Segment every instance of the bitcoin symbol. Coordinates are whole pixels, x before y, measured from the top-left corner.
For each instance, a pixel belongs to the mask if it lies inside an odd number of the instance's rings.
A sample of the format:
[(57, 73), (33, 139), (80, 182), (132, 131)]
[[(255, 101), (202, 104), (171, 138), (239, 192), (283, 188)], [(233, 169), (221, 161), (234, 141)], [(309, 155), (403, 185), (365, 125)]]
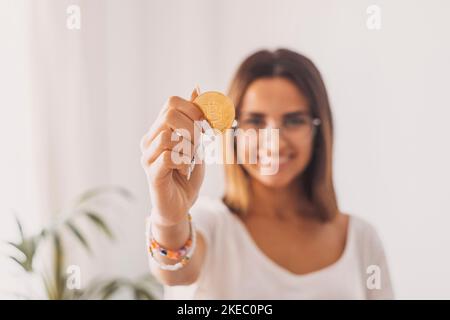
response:
[(226, 96), (219, 92), (209, 91), (211, 92), (206, 92), (197, 97), (193, 102), (201, 109), (204, 114), (206, 119), (210, 124), (214, 128), (219, 130), (222, 132), (226, 129), (231, 127), (233, 121), (235, 116), (235, 110), (233, 102)]

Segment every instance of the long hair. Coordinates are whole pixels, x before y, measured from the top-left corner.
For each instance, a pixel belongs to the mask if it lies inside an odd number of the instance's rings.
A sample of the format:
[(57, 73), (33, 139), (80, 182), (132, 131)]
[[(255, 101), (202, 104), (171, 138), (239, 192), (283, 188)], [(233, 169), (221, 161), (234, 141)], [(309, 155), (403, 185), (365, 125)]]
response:
[[(325, 222), (333, 218), (338, 211), (338, 207), (332, 177), (332, 162), (333, 124), (329, 101), (326, 89), (320, 73), (314, 64), (306, 57), (293, 51), (285, 49), (279, 49), (275, 51), (261, 50), (246, 58), (240, 66), (231, 82), (228, 94), (235, 104), (237, 117), (239, 116), (243, 99), (247, 89), (252, 82), (260, 78), (275, 77), (282, 77), (291, 81), (308, 100), (312, 117), (321, 119), (321, 124), (316, 132), (314, 137), (312, 158), (309, 163), (298, 179), (312, 208), (311, 212), (305, 213)], [(225, 164), (225, 191), (222, 201), (231, 211), (240, 215), (246, 215), (250, 199), (250, 191), (249, 176), (242, 165), (235, 163), (233, 164)]]

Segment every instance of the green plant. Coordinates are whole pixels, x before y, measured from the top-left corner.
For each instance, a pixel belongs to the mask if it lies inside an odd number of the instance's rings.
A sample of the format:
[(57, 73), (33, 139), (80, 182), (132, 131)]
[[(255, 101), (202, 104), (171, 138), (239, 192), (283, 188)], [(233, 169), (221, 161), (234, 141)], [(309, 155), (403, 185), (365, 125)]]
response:
[[(126, 278), (117, 278), (105, 280), (94, 280), (82, 289), (68, 289), (66, 284), (68, 279), (65, 269), (65, 258), (67, 249), (64, 244), (64, 237), (70, 233), (84, 249), (92, 253), (90, 244), (78, 222), (83, 219), (93, 225), (112, 241), (116, 238), (100, 213), (88, 205), (100, 195), (111, 193), (116, 194), (127, 200), (131, 200), (132, 196), (126, 189), (119, 187), (101, 187), (82, 193), (68, 211), (59, 213), (49, 227), (44, 228), (36, 235), (26, 237), (23, 226), (16, 214), (16, 221), (20, 237), (19, 242), (7, 242), (15, 249), (16, 253), (8, 256), (27, 273), (37, 275), (45, 289), (46, 298), (53, 300), (66, 299), (108, 299), (121, 290), (130, 290), (135, 299), (157, 299), (154, 292), (158, 285), (150, 273), (133, 281)], [(52, 265), (51, 271), (38, 271), (35, 267), (36, 253), (41, 245), (47, 241), (51, 245)]]

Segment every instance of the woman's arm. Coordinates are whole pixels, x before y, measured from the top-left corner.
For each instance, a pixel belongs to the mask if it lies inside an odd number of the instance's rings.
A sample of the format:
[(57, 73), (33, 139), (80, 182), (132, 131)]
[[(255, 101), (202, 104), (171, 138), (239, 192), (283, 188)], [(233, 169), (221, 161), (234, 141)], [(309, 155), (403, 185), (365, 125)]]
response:
[[(193, 283), (197, 280), (201, 270), (205, 255), (205, 242), (202, 235), (198, 232), (196, 232), (197, 242), (195, 250), (192, 257), (184, 267), (175, 271), (169, 271), (160, 269), (157, 265), (153, 263), (150, 265), (152, 274), (163, 284), (168, 286), (183, 285), (188, 285)], [(168, 227), (159, 225), (152, 223), (152, 233), (155, 239), (164, 247), (173, 250), (175, 250), (183, 246), (189, 238), (189, 223), (187, 219), (178, 224)], [(157, 259), (164, 264), (173, 264), (174, 261), (158, 255)]]
[[(195, 122), (204, 120), (204, 116), (201, 110), (191, 102), (198, 96), (198, 91), (194, 90), (189, 101), (175, 96), (168, 99), (168, 100), (149, 130), (141, 139), (141, 149), (142, 153), (141, 162), (147, 177), (152, 207), (152, 211), (149, 218), (151, 222), (151, 233), (154, 239), (162, 247), (169, 250), (177, 250), (183, 247), (190, 237), (190, 228), (187, 214), (196, 201), (204, 176), (205, 169), (203, 161), (194, 164), (191, 172), (191, 163), (199, 142), (195, 140), (197, 128)], [(192, 256), (182, 268), (177, 270), (162, 270), (155, 261), (151, 261), (151, 271), (163, 284), (172, 285), (184, 285), (192, 283), (196, 280), (200, 272), (205, 250), (205, 241), (200, 235)], [(178, 262), (155, 253), (154, 258), (166, 265), (174, 264)], [(180, 150), (179, 146), (184, 146)]]

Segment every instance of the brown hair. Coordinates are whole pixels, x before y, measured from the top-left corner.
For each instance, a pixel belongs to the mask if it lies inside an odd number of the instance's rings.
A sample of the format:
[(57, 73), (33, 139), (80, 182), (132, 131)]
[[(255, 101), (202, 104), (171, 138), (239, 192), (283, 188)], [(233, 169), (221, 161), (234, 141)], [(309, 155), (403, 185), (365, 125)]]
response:
[[(332, 179), (332, 160), (333, 126), (332, 117), (328, 97), (324, 83), (320, 73), (313, 63), (306, 57), (293, 51), (285, 49), (279, 49), (275, 51), (262, 50), (255, 53), (245, 59), (238, 69), (231, 83), (229, 90), (229, 96), (235, 104), (237, 118), (239, 114), (243, 98), (247, 89), (252, 82), (262, 77), (282, 77), (291, 81), (305, 96), (309, 102), (312, 117), (321, 119), (321, 124), (315, 134), (313, 145), (313, 151), (310, 163), (299, 178), (299, 183), (303, 183), (305, 194), (313, 209), (304, 213), (322, 221), (328, 221), (334, 217), (338, 209), (336, 197)], [(248, 174), (240, 164), (225, 164), (225, 174), (226, 182), (224, 195), (222, 199), (225, 205), (232, 211), (238, 214), (245, 214), (250, 200), (249, 179)]]

